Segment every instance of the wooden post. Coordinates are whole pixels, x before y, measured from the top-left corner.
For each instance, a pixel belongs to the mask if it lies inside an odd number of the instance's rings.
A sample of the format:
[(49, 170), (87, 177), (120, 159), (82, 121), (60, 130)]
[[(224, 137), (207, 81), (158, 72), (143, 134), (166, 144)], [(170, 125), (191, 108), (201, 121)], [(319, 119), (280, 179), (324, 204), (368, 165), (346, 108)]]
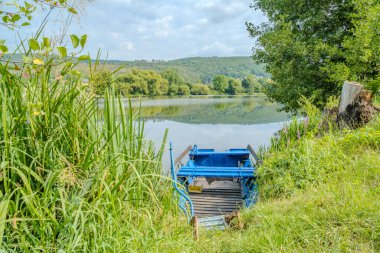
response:
[(195, 241), (196, 239), (196, 242), (199, 238), (199, 225), (197, 216), (194, 216), (192, 219), (191, 224), (192, 222), (193, 227), (194, 231), (193, 229), (193, 235)]
[(363, 86), (360, 84), (356, 82), (351, 82), (345, 81), (343, 85), (342, 90), (339, 108), (339, 114), (343, 113), (346, 109), (348, 105), (352, 103), (353, 101), (357, 96), (363, 89)]

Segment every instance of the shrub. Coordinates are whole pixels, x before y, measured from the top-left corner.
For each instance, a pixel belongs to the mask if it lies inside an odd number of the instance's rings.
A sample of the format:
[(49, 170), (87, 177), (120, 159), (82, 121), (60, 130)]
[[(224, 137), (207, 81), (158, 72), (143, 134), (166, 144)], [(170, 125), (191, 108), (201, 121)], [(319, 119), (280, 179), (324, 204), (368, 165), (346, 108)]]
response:
[(209, 95), (211, 92), (210, 88), (206, 85), (204, 84), (198, 84), (200, 83), (192, 85), (191, 90), (191, 94), (196, 95)]
[(178, 88), (178, 95), (188, 95), (190, 94), (190, 90), (188, 86), (186, 85), (180, 85)]

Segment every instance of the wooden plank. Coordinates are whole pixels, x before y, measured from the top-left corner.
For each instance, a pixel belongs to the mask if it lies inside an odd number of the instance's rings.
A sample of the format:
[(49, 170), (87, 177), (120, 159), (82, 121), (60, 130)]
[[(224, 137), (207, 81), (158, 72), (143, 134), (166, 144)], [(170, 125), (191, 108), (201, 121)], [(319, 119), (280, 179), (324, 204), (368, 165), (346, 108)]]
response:
[(194, 206), (194, 209), (197, 210), (223, 210), (232, 209), (234, 210), (239, 209), (239, 206), (235, 205), (221, 206), (216, 206), (210, 205), (212, 206)]
[(204, 227), (209, 226), (225, 225), (224, 224), (224, 219), (221, 219), (217, 220), (205, 221), (199, 222), (199, 225)]
[(215, 206), (219, 205), (232, 206), (236, 206), (241, 204), (243, 202), (238, 202), (232, 201), (234, 202), (193, 202), (194, 205), (200, 206), (211, 205)]
[(222, 192), (229, 193), (239, 193), (241, 192), (240, 188), (232, 188), (228, 189), (224, 188), (219, 188), (221, 189), (203, 189), (204, 194), (205, 193), (212, 192), (210, 193), (214, 192), (217, 193), (219, 192), (224, 193)]
[(209, 221), (223, 219), (224, 221), (224, 215), (218, 215), (220, 216), (215, 216), (211, 217), (203, 218), (198, 219), (198, 221), (202, 223), (202, 222), (206, 222)]
[(207, 196), (218, 197), (218, 196), (222, 197), (235, 196), (240, 198), (242, 196), (240, 191), (236, 191), (236, 192), (204, 192), (200, 193), (196, 192), (191, 192), (190, 194), (194, 196)]
[(232, 206), (230, 205), (240, 206), (242, 205), (242, 201), (193, 201), (193, 205), (197, 206), (201, 206), (209, 204), (216, 205), (227, 205)]
[(202, 191), (202, 193), (196, 193), (193, 195), (204, 195), (202, 194), (207, 195), (234, 195), (239, 196), (241, 195), (241, 191), (230, 191), (232, 192), (224, 191)]
[(207, 210), (211, 209), (214, 210), (224, 210), (231, 209), (235, 210), (240, 209), (240, 206), (238, 205), (229, 205), (223, 206), (213, 205), (203, 206), (197, 205), (199, 206), (195, 205), (193, 206), (194, 210), (204, 210), (202, 209)]
[(193, 208), (197, 210), (203, 209), (205, 210), (211, 208), (218, 210), (219, 209), (223, 210), (226, 209), (232, 209), (237, 210), (235, 209), (240, 209), (240, 206), (238, 205), (194, 205)]
[(192, 196), (190, 196), (190, 199), (195, 202), (199, 201), (202, 202), (212, 201), (221, 202), (242, 202), (241, 198), (238, 197), (234, 198), (221, 198), (205, 197), (201, 197), (197, 198)]
[(225, 213), (221, 212), (196, 212), (195, 214), (199, 217), (206, 217), (218, 215), (224, 215), (230, 213), (228, 212), (223, 212)]
[(192, 202), (195, 203), (242, 203), (242, 200), (240, 199), (226, 199), (228, 200), (224, 199), (192, 199)]
[(174, 163), (175, 165), (179, 163), (192, 149), (192, 145), (190, 145), (175, 159)]
[(259, 158), (254, 150), (251, 145), (248, 145), (247, 148), (250, 152), (254, 158), (257, 163), (257, 164), (261, 165), (262, 164), (262, 160), (260, 159)]
[(190, 195), (189, 195), (191, 199), (227, 199), (227, 200), (229, 199), (236, 200), (234, 199), (241, 200), (241, 196), (239, 195), (210, 195), (200, 194), (198, 195), (192, 194)]
[(242, 199), (239, 197), (220, 198), (212, 197), (194, 197), (190, 196), (190, 199), (195, 202), (206, 202), (210, 201), (221, 202), (242, 202)]
[(200, 209), (198, 210), (193, 211), (196, 213), (203, 212), (216, 212), (224, 214), (227, 213), (231, 213), (239, 210), (237, 209), (202, 209), (202, 210)]

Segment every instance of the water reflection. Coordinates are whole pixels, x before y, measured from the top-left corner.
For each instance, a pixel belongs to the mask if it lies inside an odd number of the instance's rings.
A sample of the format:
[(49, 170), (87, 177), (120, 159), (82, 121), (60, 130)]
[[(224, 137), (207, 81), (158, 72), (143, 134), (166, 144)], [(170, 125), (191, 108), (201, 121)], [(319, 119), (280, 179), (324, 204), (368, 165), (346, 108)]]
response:
[[(177, 156), (190, 144), (197, 144), (201, 147), (222, 150), (233, 148), (246, 147), (249, 143), (256, 149), (260, 146), (267, 146), (272, 135), (282, 127), (284, 121), (289, 120), (289, 115), (277, 111), (278, 106), (267, 101), (264, 97), (244, 96), (236, 96), (232, 97), (224, 96), (218, 97), (212, 96), (199, 97), (179, 98), (155, 98), (133, 99), (131, 104), (137, 109), (141, 103), (141, 109), (143, 117), (146, 121), (146, 137), (154, 141), (158, 148), (160, 146), (165, 129), (169, 129), (168, 141), (172, 141), (174, 145), (174, 155)], [(166, 149), (163, 160), (165, 169), (169, 167), (169, 155)]]
[[(146, 136), (155, 142), (157, 148), (159, 148), (159, 144), (161, 143), (165, 129), (169, 128), (168, 141), (172, 141), (174, 148), (174, 156), (177, 157), (189, 145), (197, 144), (201, 148), (214, 148), (217, 150), (223, 150), (231, 148), (244, 148), (250, 143), (256, 151), (259, 146), (268, 146), (270, 142), (270, 137), (276, 132), (281, 129), (283, 122), (249, 125), (227, 124), (191, 124), (175, 122), (176, 121), (163, 120), (165, 121), (146, 121)], [(164, 167), (169, 168), (169, 154), (167, 148), (163, 157)]]
[[(277, 111), (278, 106), (267, 101), (264, 97), (244, 96), (224, 97), (207, 96), (200, 98), (182, 98), (144, 99), (141, 101), (143, 118), (149, 120), (168, 120), (185, 123), (196, 124), (255, 124), (270, 123), (284, 121), (288, 120), (288, 115)], [(139, 102), (135, 98), (133, 105), (138, 108)]]

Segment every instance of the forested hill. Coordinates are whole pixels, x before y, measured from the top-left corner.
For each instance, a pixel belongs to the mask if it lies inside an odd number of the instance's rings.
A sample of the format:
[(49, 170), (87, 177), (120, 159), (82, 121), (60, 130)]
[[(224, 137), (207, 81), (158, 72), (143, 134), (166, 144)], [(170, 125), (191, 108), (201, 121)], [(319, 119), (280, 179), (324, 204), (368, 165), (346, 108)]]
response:
[(127, 69), (130, 68), (148, 69), (160, 72), (166, 69), (172, 68), (177, 69), (179, 73), (187, 82), (194, 83), (198, 82), (207, 83), (211, 83), (212, 79), (217, 75), (223, 75), (235, 78), (243, 78), (250, 74), (253, 74), (257, 76), (268, 77), (264, 70), (263, 65), (258, 65), (253, 62), (252, 58), (247, 56), (248, 57), (196, 57), (165, 61), (155, 60), (149, 61), (145, 60), (131, 61), (121, 61), (107, 60), (108, 65), (126, 65)]

